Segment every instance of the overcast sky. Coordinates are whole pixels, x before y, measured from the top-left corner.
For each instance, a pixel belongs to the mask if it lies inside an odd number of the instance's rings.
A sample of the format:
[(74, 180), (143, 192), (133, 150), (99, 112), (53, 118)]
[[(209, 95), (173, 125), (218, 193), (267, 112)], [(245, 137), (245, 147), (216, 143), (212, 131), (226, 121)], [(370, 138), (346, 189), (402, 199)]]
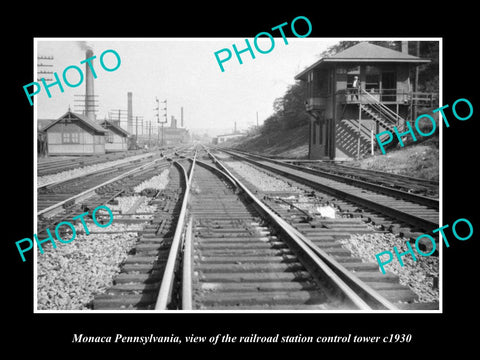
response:
[[(99, 96), (97, 118), (103, 120), (111, 109), (127, 109), (127, 92), (133, 92), (133, 115), (142, 116), (145, 121), (154, 121), (155, 96), (161, 100), (168, 99), (168, 121), (172, 114), (180, 120), (180, 106), (184, 108), (185, 127), (192, 129), (232, 129), (236, 121), (238, 129), (244, 129), (256, 122), (256, 112), (258, 111), (260, 125), (273, 111), (273, 101), (284, 94), (289, 85), (295, 84), (294, 76), (317, 60), (321, 52), (342, 39), (302, 38), (288, 38), (288, 46), (281, 37), (275, 39), (275, 48), (268, 54), (259, 54), (253, 46), (253, 39), (249, 39), (257, 58), (252, 59), (248, 51), (242, 54), (243, 64), (239, 64), (234, 53), (231, 59), (223, 64), (226, 71), (222, 73), (213, 53), (225, 47), (232, 51), (232, 44), (236, 44), (239, 50), (245, 48), (245, 38), (218, 38), (190, 39), (181, 38), (155, 39), (77, 39), (69, 38), (53, 39), (37, 38), (37, 56), (54, 56), (54, 61), (37, 60), (44, 63), (53, 63), (51, 70), (57, 72), (65, 89), (62, 94), (57, 85), (50, 88), (52, 97), (48, 98), (44, 89), (35, 97), (38, 119), (56, 119), (65, 113), (69, 106), (74, 112), (74, 94), (85, 94), (85, 79), (79, 87), (73, 88), (64, 85), (62, 77), (63, 71), (67, 66), (77, 65), (85, 72), (85, 64), (79, 64), (85, 57), (85, 51), (82, 47), (82, 41), (91, 47), (97, 57), (93, 64), (98, 77), (94, 82), (95, 94)], [(116, 71), (108, 72), (101, 67), (99, 57), (107, 49), (114, 49), (121, 56), (121, 65)], [(70, 83), (78, 82), (76, 71), (71, 69), (67, 72)], [(106, 54), (104, 59), (109, 67), (115, 65), (114, 54)], [(271, 41), (266, 38), (258, 43), (261, 49), (268, 49)]]

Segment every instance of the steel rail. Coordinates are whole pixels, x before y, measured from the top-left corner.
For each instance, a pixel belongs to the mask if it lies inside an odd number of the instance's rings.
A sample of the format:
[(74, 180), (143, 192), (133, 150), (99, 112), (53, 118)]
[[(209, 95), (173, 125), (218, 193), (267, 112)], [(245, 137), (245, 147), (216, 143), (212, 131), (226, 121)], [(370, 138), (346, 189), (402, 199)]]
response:
[[(267, 208), (269, 213), (270, 213), (284, 224), (285, 227), (289, 227), (291, 232), (293, 233), (319, 256), (332, 270), (335, 274), (351, 288), (353, 288), (357, 293), (361, 293), (364, 298), (377, 309), (397, 310), (397, 307), (360, 279), (316, 245), (304, 235), (280, 217), (274, 213), (258, 199), (256, 200), (262, 204), (262, 208)], [(233, 177), (227, 168), (216, 159), (216, 163), (220, 166)], [(253, 197), (255, 197), (248, 189), (244, 188)], [(215, 157), (211, 154), (213, 158)]]
[[(430, 185), (439, 187), (439, 182), (437, 181), (408, 176), (399, 174), (390, 173), (383, 171), (371, 169), (366, 169), (358, 168), (341, 164), (335, 163), (334, 166), (336, 167), (345, 169), (347, 171), (352, 171), (363, 172), (364, 174), (369, 173), (373, 173), (377, 174), (381, 176), (390, 177), (393, 179), (408, 181), (422, 186), (426, 186)], [(293, 159), (292, 162), (296, 162)]]
[(184, 232), (184, 228), (187, 212), (187, 208), (196, 159), (196, 153), (195, 153), (189, 176), (184, 167), (177, 162), (173, 162), (181, 168), (186, 182), (186, 186), (183, 199), (182, 204), (175, 231), (164, 272), (155, 306), (155, 310), (166, 310), (171, 300), (171, 297), (175, 274), (175, 268), (180, 252), (181, 238)]
[(193, 222), (193, 218), (191, 217), (188, 223), (184, 240), (183, 268), (182, 279), (182, 310), (191, 310), (193, 306), (192, 276), (192, 252)]
[(158, 162), (164, 160), (163, 158), (161, 159), (157, 159), (128, 171), (116, 177), (106, 181), (103, 183), (95, 186), (71, 197), (61, 201), (42, 210), (37, 212), (37, 216), (45, 215), (57, 211), (61, 211), (61, 207), (65, 204), (71, 202), (75, 203), (82, 200), (87, 198), (93, 195), (97, 189), (122, 179), (131, 175), (136, 172), (144, 170), (154, 166)]
[[(311, 180), (264, 163), (260, 163), (250, 158), (237, 154), (232, 154), (232, 155), (239, 158), (274, 172), (279, 173), (284, 176), (307, 184), (331, 195), (339, 197), (365, 207), (374, 211), (378, 211), (395, 219), (405, 222), (411, 226), (419, 228), (422, 231), (426, 233), (438, 227), (438, 222), (434, 222), (427, 219), (421, 218), (406, 212), (377, 202), (361, 196), (356, 195), (346, 191)], [(282, 164), (274, 164), (278, 166), (285, 166)]]
[[(247, 196), (253, 200), (256, 204), (283, 232), (289, 236), (307, 257), (316, 265), (317, 269), (327, 276), (344, 295), (361, 310), (371, 310), (372, 306), (376, 309), (397, 310), (398, 309), (389, 301), (335, 261), (331, 257), (316, 246), (307, 238), (286, 221), (279, 216), (260, 200), (243, 184), (212, 154), (206, 151), (212, 159), (228, 177), (234, 180), (236, 184)], [(358, 295), (360, 292), (367, 300)], [(205, 163), (207, 166), (212, 167), (210, 165)]]
[(102, 163), (124, 159), (131, 157), (149, 154), (154, 156), (156, 151), (151, 151), (146, 153), (142, 150), (128, 150), (127, 152), (117, 153), (110, 153), (94, 156), (82, 156), (80, 155), (66, 159), (59, 159), (49, 158), (42, 161), (38, 162), (36, 167), (38, 176), (40, 177), (55, 173), (58, 171), (67, 170), (82, 166), (88, 166)]
[[(362, 180), (349, 178), (344, 176), (331, 173), (317, 169), (306, 168), (298, 165), (286, 163), (278, 160), (272, 159), (258, 155), (242, 152), (243, 156), (248, 156), (277, 164), (315, 175), (317, 175), (345, 183), (350, 185), (362, 187), (369, 190), (410, 201), (436, 209), (439, 209), (439, 200), (432, 198), (419, 195), (396, 189), (391, 188), (381, 185), (370, 183)], [(237, 151), (218, 149), (234, 156), (239, 156)]]
[[(263, 156), (268, 159), (276, 160), (282, 163), (305, 164), (326, 164), (329, 166), (338, 168), (347, 171), (351, 171), (369, 175), (373, 174), (377, 174), (381, 176), (388, 177), (392, 180), (411, 182), (416, 185), (427, 186), (439, 186), (439, 181), (432, 180), (393, 173), (372, 169), (368, 169), (347, 165), (345, 165), (343, 160), (330, 160), (296, 159), (288, 159), (275, 156)], [(244, 154), (255, 155), (242, 150), (227, 148), (227, 150), (233, 150)], [(221, 150), (223, 148), (216, 147), (212, 147), (217, 150)]]
[[(102, 164), (106, 166), (101, 169), (93, 170), (85, 173), (76, 175), (68, 178), (69, 179), (55, 180), (45, 184), (38, 186), (37, 184), (37, 191), (46, 188), (59, 185), (79, 178), (100, 173), (114, 167), (119, 166), (125, 165), (138, 160), (142, 160), (153, 156), (156, 154), (150, 153), (148, 155), (142, 156), (136, 159), (132, 159), (128, 160), (128, 158), (122, 159), (117, 160), (125, 160), (120, 163), (112, 164), (108, 162)], [(93, 165), (98, 165), (103, 163), (94, 163)], [(165, 158), (168, 156), (162, 156)]]

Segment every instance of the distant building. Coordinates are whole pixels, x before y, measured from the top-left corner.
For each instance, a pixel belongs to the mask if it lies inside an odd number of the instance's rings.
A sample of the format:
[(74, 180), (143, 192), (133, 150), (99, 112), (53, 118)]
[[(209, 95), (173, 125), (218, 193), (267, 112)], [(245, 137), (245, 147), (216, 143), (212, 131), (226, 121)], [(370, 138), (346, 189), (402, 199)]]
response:
[(92, 121), (86, 116), (68, 111), (58, 119), (50, 122), (41, 129), (47, 136), (48, 155), (93, 155), (105, 153), (105, 134), (107, 130), (103, 128), (98, 124)]
[(164, 132), (163, 137), (164, 145), (171, 145), (188, 143), (190, 140), (189, 130), (180, 128), (175, 129), (171, 128), (164, 128), (163, 130)]
[[(393, 131), (394, 126), (402, 130), (409, 115), (414, 99), (418, 101), (420, 94), (412, 92), (410, 69), (431, 61), (407, 54), (406, 42), (402, 43), (402, 52), (365, 42), (361, 42), (330, 57), (322, 58), (300, 73), (294, 79), (307, 82), (306, 110), (311, 116), (309, 144), (309, 159), (347, 159), (369, 154), (371, 146), (371, 136), (385, 130)], [(425, 95), (424, 99), (433, 99)]]
[(212, 143), (215, 144), (221, 144), (229, 140), (238, 138), (246, 136), (244, 135), (246, 134), (238, 133), (233, 133), (235, 134), (231, 134), (219, 135), (214, 138), (213, 137)]
[(128, 139), (130, 135), (127, 131), (123, 129), (119, 126), (108, 120), (105, 120), (99, 123), (106, 130), (105, 137), (105, 151), (109, 152), (128, 151)]
[[(160, 132), (160, 136), (163, 137), (163, 142), (164, 146), (188, 143), (190, 140), (190, 135), (188, 130), (184, 128), (177, 128), (177, 119), (172, 115), (170, 127), (164, 127)], [(162, 136), (162, 131), (164, 132)]]

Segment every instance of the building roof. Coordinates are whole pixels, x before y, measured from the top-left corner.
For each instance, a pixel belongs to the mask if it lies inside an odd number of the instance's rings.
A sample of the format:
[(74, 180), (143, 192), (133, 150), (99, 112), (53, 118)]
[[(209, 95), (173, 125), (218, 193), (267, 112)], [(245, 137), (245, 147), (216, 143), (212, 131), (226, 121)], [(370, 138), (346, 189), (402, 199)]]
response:
[(67, 111), (67, 112), (56, 120), (51, 122), (46, 126), (42, 129), (42, 131), (46, 131), (54, 125), (62, 120), (67, 117), (74, 119), (76, 118), (93, 130), (97, 132), (105, 133), (106, 130), (98, 124), (90, 120), (87, 116), (80, 114)]
[(127, 131), (119, 126), (107, 120), (103, 120), (105, 121), (100, 122), (100, 125), (106, 129), (111, 129), (109, 128), (116, 130), (116, 132), (122, 134), (126, 137), (130, 136), (131, 134)]
[(412, 63), (416, 64), (427, 63), (431, 61), (430, 59), (425, 59), (377, 45), (366, 42), (361, 42), (329, 57), (322, 58), (295, 76), (295, 80), (304, 79), (306, 74), (311, 70), (324, 64), (328, 63), (351, 62), (355, 63), (368, 62), (385, 62), (408, 63)]

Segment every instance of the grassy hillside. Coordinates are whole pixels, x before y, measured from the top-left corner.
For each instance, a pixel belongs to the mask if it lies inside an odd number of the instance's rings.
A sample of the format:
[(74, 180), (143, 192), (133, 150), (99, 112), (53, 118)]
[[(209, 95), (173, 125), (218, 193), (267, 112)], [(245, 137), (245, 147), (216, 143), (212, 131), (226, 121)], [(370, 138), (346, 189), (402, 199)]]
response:
[(309, 126), (307, 125), (306, 125), (292, 129), (271, 131), (268, 135), (263, 135), (259, 134), (254, 136), (231, 143), (225, 145), (230, 146), (242, 150), (263, 155), (285, 158), (304, 159), (308, 158), (308, 136)]
[(403, 148), (399, 148), (388, 150), (385, 155), (377, 155), (360, 160), (354, 160), (347, 165), (357, 166), (362, 168), (383, 171), (408, 176), (438, 181), (439, 179), (439, 150), (438, 137), (433, 137), (419, 144), (414, 143)]

